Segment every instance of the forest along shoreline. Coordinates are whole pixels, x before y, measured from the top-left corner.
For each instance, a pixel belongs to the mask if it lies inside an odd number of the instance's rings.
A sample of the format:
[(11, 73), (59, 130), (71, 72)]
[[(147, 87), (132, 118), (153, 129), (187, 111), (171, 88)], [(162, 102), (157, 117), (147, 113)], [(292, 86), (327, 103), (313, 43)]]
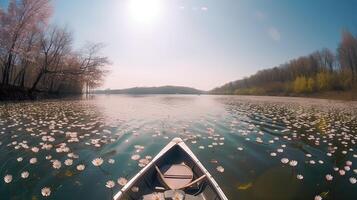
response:
[(89, 42), (79, 49), (73, 49), (73, 34), (64, 27), (47, 23), (51, 20), (53, 8), (49, 0), (37, 0), (35, 1), (10, 1), (7, 9), (0, 9), (0, 100), (23, 100), (58, 97), (87, 92), (91, 89), (100, 85), (106, 73), (105, 67), (109, 64), (108, 58), (101, 55), (102, 44)]
[(263, 95), (286, 96), (291, 96), (314, 97), (332, 99), (353, 100), (357, 100), (357, 36), (345, 29), (342, 33), (341, 40), (335, 52), (325, 48), (319, 51), (316, 51), (306, 56), (299, 57), (288, 62), (272, 68), (262, 70), (251, 76), (243, 79), (227, 83), (210, 91), (211, 94), (227, 94), (250, 95)]

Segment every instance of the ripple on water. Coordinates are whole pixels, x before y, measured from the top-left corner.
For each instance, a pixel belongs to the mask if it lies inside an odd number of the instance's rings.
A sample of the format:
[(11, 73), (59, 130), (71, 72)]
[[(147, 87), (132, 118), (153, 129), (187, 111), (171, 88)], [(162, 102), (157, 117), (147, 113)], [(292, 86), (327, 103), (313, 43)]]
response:
[[(219, 183), (230, 199), (299, 199), (330, 198), (337, 196), (342, 199), (353, 199), (357, 197), (356, 182), (357, 154), (356, 150), (357, 112), (357, 104), (318, 100), (308, 100), (300, 98), (286, 98), (172, 95), (130, 96), (114, 95), (110, 96), (97, 96), (89, 100), (74, 100), (0, 104), (0, 175), (4, 178), (0, 185), (0, 197), (39, 198), (46, 196), (56, 199), (100, 199), (110, 197), (112, 189), (115, 193), (139, 170), (146, 165), (169, 140), (177, 136), (182, 137)], [(139, 192), (141, 188), (131, 188)], [(33, 192), (31, 195), (25, 188)]]

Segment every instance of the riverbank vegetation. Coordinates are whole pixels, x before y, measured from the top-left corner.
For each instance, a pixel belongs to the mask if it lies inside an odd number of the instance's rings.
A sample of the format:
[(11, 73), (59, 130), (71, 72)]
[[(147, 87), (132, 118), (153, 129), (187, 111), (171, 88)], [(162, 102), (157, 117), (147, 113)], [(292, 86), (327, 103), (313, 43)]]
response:
[(74, 49), (72, 33), (66, 27), (62, 27), (55, 24), (50, 24), (53, 9), (49, 0), (10, 0), (7, 10), (0, 8), (0, 99), (16, 98), (17, 95), (22, 96), (35, 97), (38, 93), (59, 94), (79, 94), (92, 87), (98, 86), (101, 82), (106, 71), (105, 67), (108, 63), (107, 57), (101, 56), (100, 51), (103, 45), (92, 43), (85, 44), (81, 49)]
[(357, 91), (357, 37), (347, 31), (343, 31), (341, 41), (336, 52), (327, 49), (323, 49), (306, 56), (303, 56), (276, 67), (259, 71), (255, 74), (249, 77), (226, 84), (221, 87), (215, 88), (210, 92), (214, 94), (230, 94), (253, 95), (281, 95), (304, 96), (319, 96), (318, 94), (328, 94), (350, 93), (352, 98), (357, 98), (352, 95)]

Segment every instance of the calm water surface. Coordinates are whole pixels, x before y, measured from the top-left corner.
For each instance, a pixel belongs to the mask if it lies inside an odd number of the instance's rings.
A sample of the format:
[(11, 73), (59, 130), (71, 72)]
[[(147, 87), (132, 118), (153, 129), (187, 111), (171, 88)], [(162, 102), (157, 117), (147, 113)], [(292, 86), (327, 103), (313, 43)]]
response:
[[(104, 95), (82, 100), (70, 100), (0, 104), (0, 199), (27, 199), (31, 200), (44, 199), (84, 199), (89, 200), (108, 199), (122, 187), (116, 182), (120, 178), (130, 179), (150, 158), (154, 156), (173, 138), (178, 136), (184, 139), (188, 145), (211, 173), (229, 198), (234, 200), (283, 199), (314, 199), (318, 194), (324, 199), (357, 199), (357, 156), (357, 118), (357, 104), (332, 101), (295, 98), (213, 96), (195, 96), (161, 95), (144, 96)], [(92, 162), (95, 158), (103, 158), (103, 163), (99, 166), (94, 166)], [(117, 183), (110, 189), (105, 186), (110, 179)], [(47, 198), (42, 195), (46, 186), (51, 192)]]

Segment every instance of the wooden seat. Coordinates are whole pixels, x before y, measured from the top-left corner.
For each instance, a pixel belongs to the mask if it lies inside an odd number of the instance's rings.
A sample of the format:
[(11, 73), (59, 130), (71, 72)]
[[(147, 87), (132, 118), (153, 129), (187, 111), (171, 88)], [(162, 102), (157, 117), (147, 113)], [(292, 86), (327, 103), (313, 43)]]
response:
[(193, 173), (192, 171), (187, 165), (183, 164), (177, 164), (173, 165), (169, 165), (163, 166), (160, 170), (156, 165), (156, 169), (161, 179), (167, 187), (171, 189), (172, 190), (180, 189), (191, 183), (191, 182), (193, 178)]

